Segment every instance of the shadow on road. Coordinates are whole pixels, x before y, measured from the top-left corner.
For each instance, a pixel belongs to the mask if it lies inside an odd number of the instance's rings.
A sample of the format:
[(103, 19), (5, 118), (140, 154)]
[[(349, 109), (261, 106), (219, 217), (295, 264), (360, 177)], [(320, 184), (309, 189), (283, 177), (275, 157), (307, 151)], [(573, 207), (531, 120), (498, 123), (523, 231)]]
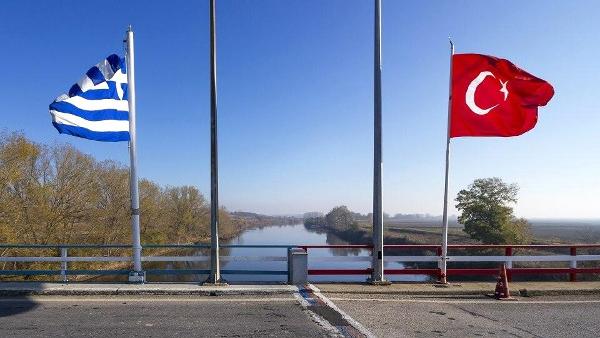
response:
[(34, 309), (40, 305), (27, 297), (15, 297), (13, 298), (0, 298), (0, 318), (7, 317), (23, 313)]

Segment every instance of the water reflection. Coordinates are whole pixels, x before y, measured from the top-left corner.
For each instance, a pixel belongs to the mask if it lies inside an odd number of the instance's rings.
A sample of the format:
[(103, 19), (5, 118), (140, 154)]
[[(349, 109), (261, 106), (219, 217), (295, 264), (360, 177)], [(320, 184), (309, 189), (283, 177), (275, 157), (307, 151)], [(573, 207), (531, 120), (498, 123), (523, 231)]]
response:
[[(306, 229), (303, 224), (291, 225), (271, 226), (248, 230), (230, 241), (226, 241), (222, 244), (263, 245), (313, 245), (336, 244), (349, 244), (348, 242), (330, 233), (315, 229)], [(324, 249), (309, 249), (309, 269), (333, 269), (338, 268), (359, 269), (370, 268), (369, 260), (342, 262), (320, 261), (320, 258), (338, 256), (370, 257), (370, 250), (355, 248), (348, 249), (342, 248), (328, 248)], [(287, 261), (232, 261), (222, 260), (222, 270), (246, 270), (283, 271), (287, 270)], [(272, 256), (287, 257), (287, 248), (221, 248), (221, 256)], [(173, 269), (206, 270), (210, 269), (210, 261), (201, 262), (166, 262), (148, 263), (144, 265), (145, 269)], [(224, 278), (230, 282), (242, 282), (246, 281), (259, 282), (286, 282), (287, 276), (283, 275), (264, 275), (260, 274), (244, 275), (224, 274)], [(207, 278), (207, 274), (175, 275), (156, 275), (148, 274), (148, 281), (177, 282), (202, 282)], [(311, 281), (318, 282), (329, 281), (352, 282), (364, 282), (368, 276), (311, 276)], [(188, 249), (169, 253), (168, 255), (190, 255), (208, 257), (209, 249)], [(389, 279), (396, 281), (423, 281), (428, 277), (418, 276), (388, 276)], [(392, 269), (404, 268), (404, 264), (393, 262), (386, 262), (384, 267)], [(153, 254), (167, 255), (157, 252)]]

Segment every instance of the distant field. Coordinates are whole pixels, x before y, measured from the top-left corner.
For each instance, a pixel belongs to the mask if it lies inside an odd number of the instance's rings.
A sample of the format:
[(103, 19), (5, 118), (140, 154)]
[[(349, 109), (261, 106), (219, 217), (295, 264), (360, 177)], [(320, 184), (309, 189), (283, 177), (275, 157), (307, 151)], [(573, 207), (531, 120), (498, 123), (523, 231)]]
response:
[[(531, 220), (533, 239), (535, 243), (600, 243), (600, 221), (593, 220), (589, 221), (569, 220)], [(403, 238), (410, 242), (425, 243), (438, 243), (441, 235), (441, 221), (385, 221), (385, 227), (386, 237), (397, 238)], [(449, 224), (449, 243), (458, 243), (465, 244), (474, 242), (462, 230), (462, 226), (455, 221)]]

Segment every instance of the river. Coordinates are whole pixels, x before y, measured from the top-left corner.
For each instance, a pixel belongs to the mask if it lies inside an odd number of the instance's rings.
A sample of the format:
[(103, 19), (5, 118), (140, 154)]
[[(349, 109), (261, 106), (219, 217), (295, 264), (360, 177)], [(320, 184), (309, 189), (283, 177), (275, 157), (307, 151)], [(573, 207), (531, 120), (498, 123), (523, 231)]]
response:
[[(245, 231), (233, 239), (221, 244), (264, 245), (314, 245), (337, 244), (350, 244), (331, 234), (307, 229), (301, 224), (296, 225), (269, 226)], [(370, 250), (362, 249), (328, 249), (309, 249), (308, 262), (310, 269), (343, 268), (354, 269), (371, 267), (368, 259), (364, 261), (341, 262), (319, 261), (325, 257), (344, 256), (359, 256), (366, 257), (370, 256)], [(230, 261), (222, 260), (222, 270), (287, 270), (287, 261)], [(287, 248), (221, 248), (221, 256), (287, 256)], [(225, 281), (234, 283), (245, 282), (287, 282), (287, 276), (279, 275), (245, 275), (224, 274)], [(364, 282), (368, 276), (309, 276), (310, 281), (315, 282), (335, 281), (340, 282)], [(208, 277), (204, 275), (196, 275), (192, 276), (148, 276), (148, 281), (192, 281), (199, 282), (204, 280)], [(204, 262), (195, 263), (171, 263), (163, 264), (159, 263), (153, 268), (181, 268), (208, 269), (208, 264)], [(386, 276), (387, 279), (394, 281), (424, 281), (429, 278), (422, 276), (400, 275), (398, 276)], [(403, 268), (404, 264), (393, 262), (385, 262), (385, 268)], [(199, 250), (193, 254), (204, 255), (208, 254), (207, 250)]]

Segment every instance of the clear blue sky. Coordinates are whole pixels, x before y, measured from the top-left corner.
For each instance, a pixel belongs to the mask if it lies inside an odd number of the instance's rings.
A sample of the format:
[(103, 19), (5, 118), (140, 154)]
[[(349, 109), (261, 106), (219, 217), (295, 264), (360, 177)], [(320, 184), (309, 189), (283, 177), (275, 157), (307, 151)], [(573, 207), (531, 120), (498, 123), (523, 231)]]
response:
[[(453, 141), (451, 167), (451, 197), (475, 178), (497, 176), (521, 186), (517, 215), (528, 217), (600, 217), (600, 114), (599, 110), (600, 48), (598, 43), (600, 2), (592, 1), (383, 1), (384, 211), (391, 212), (441, 214), (449, 64), (447, 36), (452, 35), (458, 52), (477, 52), (506, 58), (553, 84), (557, 93), (547, 107), (540, 109), (538, 127), (523, 136), (509, 139), (491, 138), (463, 138)], [(328, 209), (343, 203), (356, 211), (370, 212), (372, 201), (372, 106), (373, 0), (217, 0), (220, 167), (221, 203), (230, 209), (279, 214)], [(131, 1), (109, 4), (90, 1), (3, 1), (0, 22), (3, 112), (0, 129), (24, 131), (30, 138), (43, 143), (68, 142), (98, 158), (128, 162), (127, 145), (95, 142), (58, 134), (51, 124), (47, 105), (80, 78), (88, 68), (111, 53), (122, 53), (122, 38), (129, 23), (136, 33), (139, 175), (169, 185), (193, 184), (209, 195), (209, 44), (208, 1)]]

